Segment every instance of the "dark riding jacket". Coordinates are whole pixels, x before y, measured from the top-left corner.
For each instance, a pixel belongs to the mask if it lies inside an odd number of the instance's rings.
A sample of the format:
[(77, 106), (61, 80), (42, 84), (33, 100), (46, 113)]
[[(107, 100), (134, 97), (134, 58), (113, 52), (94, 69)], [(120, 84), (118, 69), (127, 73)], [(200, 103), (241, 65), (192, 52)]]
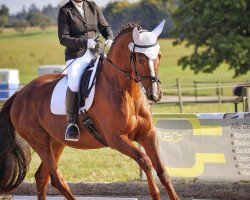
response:
[(58, 35), (60, 43), (64, 46), (66, 46), (65, 55), (65, 60), (74, 59), (81, 56), (86, 52), (87, 48), (87, 40), (92, 39), (96, 37), (96, 33), (98, 29), (102, 35), (105, 39), (113, 39), (113, 34), (111, 28), (107, 22), (104, 16), (101, 11), (94, 2), (88, 1), (83, 1), (83, 6), (85, 17), (84, 19), (80, 13), (71, 1), (70, 1), (60, 8), (58, 18)]

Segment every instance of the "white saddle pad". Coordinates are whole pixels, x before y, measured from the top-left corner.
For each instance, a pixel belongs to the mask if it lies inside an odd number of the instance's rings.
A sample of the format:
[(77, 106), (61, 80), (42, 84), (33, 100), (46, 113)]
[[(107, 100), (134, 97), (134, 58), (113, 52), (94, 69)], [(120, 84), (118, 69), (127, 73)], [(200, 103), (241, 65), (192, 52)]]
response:
[[(68, 81), (67, 77), (63, 77), (56, 85), (52, 94), (50, 108), (52, 113), (56, 115), (66, 115), (65, 101), (67, 88), (68, 86)], [(85, 106), (81, 108), (79, 108), (79, 112), (82, 110), (88, 110), (92, 105), (94, 99), (95, 89), (95, 84), (93, 88), (92, 88), (88, 98), (85, 101)], [(94, 65), (89, 84), (89, 88), (92, 83), (96, 72), (98, 62), (100, 57), (98, 57)]]

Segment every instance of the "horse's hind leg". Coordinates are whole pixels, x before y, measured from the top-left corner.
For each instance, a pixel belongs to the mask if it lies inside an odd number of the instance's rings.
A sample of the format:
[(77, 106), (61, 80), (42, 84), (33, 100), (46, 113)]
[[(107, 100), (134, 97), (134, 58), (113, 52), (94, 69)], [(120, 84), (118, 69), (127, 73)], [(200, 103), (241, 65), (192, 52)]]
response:
[(146, 174), (148, 182), (149, 188), (149, 192), (153, 200), (159, 200), (160, 198), (160, 193), (158, 188), (157, 187), (153, 178), (152, 172), (152, 168), (153, 168), (150, 160), (148, 156), (142, 152), (130, 141), (126, 135), (121, 135), (116, 137), (112, 140), (112, 144), (109, 145), (113, 146), (111, 147), (132, 158), (136, 161)]
[[(50, 175), (49, 172), (43, 163), (41, 163), (35, 175), (36, 183), (37, 190), (38, 200), (45, 200), (46, 198), (46, 191), (49, 180)], [(65, 146), (65, 145), (51, 138), (50, 138), (52, 150), (53, 150), (54, 156), (57, 162), (58, 162), (59, 158), (62, 153)]]
[(26, 136), (26, 139), (33, 149), (37, 152), (41, 159), (43, 164), (47, 169), (49, 172), (51, 179), (51, 185), (57, 189), (67, 200), (75, 200), (75, 199), (69, 188), (67, 184), (64, 180), (58, 168), (57, 162), (53, 152), (52, 147), (50, 141), (50, 137), (46, 131), (42, 128), (41, 127), (37, 127), (37, 129), (33, 129), (36, 127), (31, 127), (33, 128), (32, 132), (28, 133), (30, 135), (34, 135), (37, 137), (35, 138), (29, 137), (28, 139)]
[(171, 200), (179, 200), (179, 199), (172, 185), (171, 180), (163, 163), (161, 162), (159, 154), (159, 148), (157, 139), (156, 134), (154, 130), (152, 130), (146, 137), (140, 138), (139, 136), (138, 141), (140, 145), (142, 145), (145, 150), (147, 155), (149, 156), (154, 168), (155, 169), (160, 180), (163, 185), (168, 193)]

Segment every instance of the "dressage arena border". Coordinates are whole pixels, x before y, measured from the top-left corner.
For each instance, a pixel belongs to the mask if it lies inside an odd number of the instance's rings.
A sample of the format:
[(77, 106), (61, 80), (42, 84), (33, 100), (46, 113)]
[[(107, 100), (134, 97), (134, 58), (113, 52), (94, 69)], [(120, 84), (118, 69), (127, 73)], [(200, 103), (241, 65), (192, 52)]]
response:
[[(250, 200), (250, 182), (242, 183), (237, 183), (239, 182), (231, 183), (207, 182), (203, 182), (196, 180), (189, 181), (183, 180), (174, 180), (173, 183), (177, 193), (181, 197), (187, 197), (203, 199), (219, 199), (232, 200), (236, 199), (243, 200)], [(148, 195), (148, 189), (147, 182), (139, 181), (135, 182), (125, 182), (103, 183), (89, 183), (85, 182), (73, 183), (68, 183), (73, 193), (77, 196), (83, 195), (86, 196), (92, 196), (127, 197), (134, 197), (144, 196)], [(23, 182), (16, 190), (11, 193), (11, 195), (36, 195), (36, 187), (35, 183)], [(59, 193), (49, 184), (47, 191), (47, 195), (58, 195)], [(158, 184), (162, 197), (166, 196), (166, 192), (160, 184)]]

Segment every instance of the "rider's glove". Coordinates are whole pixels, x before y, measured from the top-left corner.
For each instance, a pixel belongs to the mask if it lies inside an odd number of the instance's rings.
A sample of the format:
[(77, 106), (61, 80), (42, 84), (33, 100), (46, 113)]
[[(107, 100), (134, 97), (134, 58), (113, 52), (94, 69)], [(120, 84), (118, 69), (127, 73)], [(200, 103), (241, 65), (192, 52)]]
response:
[(106, 39), (105, 46), (108, 46), (106, 47), (110, 49), (112, 45), (113, 41), (112, 39), (108, 39), (107, 41)]
[(90, 49), (94, 49), (96, 47), (97, 43), (94, 39), (88, 39), (87, 44), (87, 48)]

